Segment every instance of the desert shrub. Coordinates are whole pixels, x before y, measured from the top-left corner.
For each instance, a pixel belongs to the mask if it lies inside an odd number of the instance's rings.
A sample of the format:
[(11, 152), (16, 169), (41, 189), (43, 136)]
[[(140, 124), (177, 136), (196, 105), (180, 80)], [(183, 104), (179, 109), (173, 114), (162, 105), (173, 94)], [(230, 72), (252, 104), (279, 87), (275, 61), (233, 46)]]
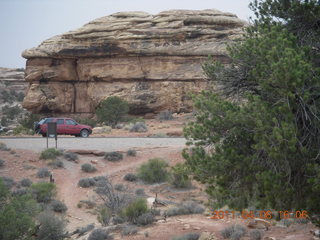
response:
[(107, 179), (107, 177), (103, 176), (96, 176), (92, 178), (97, 182), (102, 181), (106, 181)]
[(18, 121), (21, 126), (23, 126), (25, 129), (32, 130), (34, 129), (34, 123), (38, 121), (39, 121), (40, 117), (39, 115), (30, 113), (26, 113), (28, 114), (25, 114), (23, 118)]
[(158, 114), (157, 117), (158, 120), (163, 120), (161, 121), (166, 120), (171, 120), (173, 119), (172, 112), (167, 110), (165, 111), (163, 111)]
[(120, 191), (125, 191), (126, 188), (125, 187), (123, 184), (115, 184), (114, 186), (115, 190)]
[(42, 240), (61, 240), (65, 238), (65, 221), (61, 218), (54, 215), (53, 213), (49, 212), (44, 212), (39, 215), (39, 216), (38, 220), (40, 225), (39, 231), (37, 233), (37, 239)]
[(118, 152), (107, 152), (104, 157), (104, 159), (108, 160), (109, 161), (118, 161), (123, 159), (123, 154)]
[(96, 229), (92, 231), (89, 236), (87, 240), (103, 240), (112, 239), (112, 238), (105, 230), (101, 229)]
[(64, 203), (58, 200), (53, 200), (55, 201), (52, 201), (50, 205), (51, 209), (55, 212), (63, 213), (67, 211), (68, 208), (67, 207)]
[(190, 233), (180, 236), (174, 237), (170, 240), (198, 240), (200, 236), (200, 234), (198, 233)]
[(131, 222), (134, 223), (136, 223), (138, 217), (147, 212), (148, 210), (147, 203), (145, 199), (139, 198), (129, 204), (123, 211), (124, 216)]
[(141, 117), (137, 117), (139, 118), (133, 118), (129, 120), (129, 124), (130, 123), (134, 124), (138, 122), (142, 122), (145, 123), (145, 119)]
[(156, 134), (151, 135), (151, 137), (156, 138), (165, 138), (169, 136), (165, 133), (154, 133)]
[(8, 118), (6, 116), (2, 116), (2, 117), (0, 122), (1, 126), (8, 126)]
[(119, 122), (123, 120), (129, 110), (129, 105), (126, 101), (121, 99), (121, 98), (116, 96), (112, 96), (100, 102), (99, 106), (96, 110), (96, 114), (99, 122), (103, 122), (113, 127)]
[(54, 148), (49, 148), (47, 149), (42, 151), (40, 157), (40, 159), (47, 160), (47, 159), (51, 159), (53, 160), (57, 158), (57, 157), (62, 155), (62, 152)]
[(40, 168), (37, 173), (37, 177), (40, 178), (45, 178), (50, 176), (50, 171), (46, 168)]
[(113, 219), (113, 224), (121, 224), (125, 222), (125, 220), (122, 216), (116, 215)]
[(143, 188), (139, 188), (135, 190), (135, 194), (138, 195), (144, 195), (145, 193), (145, 192)]
[(64, 167), (64, 163), (60, 160), (54, 160), (49, 163), (48, 164), (48, 165), (53, 167), (56, 168), (63, 168)]
[(261, 240), (263, 236), (263, 233), (260, 231), (256, 229), (255, 229), (251, 231), (250, 232), (250, 240)]
[(20, 181), (20, 185), (24, 187), (30, 187), (32, 185), (32, 181), (29, 179), (25, 178)]
[(88, 188), (96, 185), (96, 181), (92, 178), (82, 178), (84, 179), (80, 179), (78, 183), (78, 186), (85, 188)]
[(151, 210), (150, 208), (150, 213), (154, 216), (161, 216), (161, 210), (159, 209), (152, 208)]
[(63, 155), (64, 158), (69, 161), (74, 161), (78, 160), (78, 155), (76, 153), (70, 152), (64, 152)]
[(0, 159), (0, 168), (4, 167), (5, 165), (5, 161), (2, 159)]
[(147, 225), (152, 224), (155, 220), (154, 216), (151, 212), (147, 212), (137, 217), (136, 224), (144, 226)]
[(28, 190), (24, 188), (19, 188), (21, 189), (17, 189), (13, 191), (12, 191), (11, 195), (12, 193), (12, 196), (20, 196), (28, 194), (30, 192)]
[(105, 180), (101, 180), (97, 182), (97, 187), (95, 191), (100, 197), (103, 201), (104, 204), (111, 212), (113, 214), (121, 212), (123, 208), (124, 208), (131, 202), (132, 198), (129, 194), (125, 194), (115, 190), (114, 186), (113, 185), (109, 180), (107, 177)]
[(132, 173), (129, 173), (124, 176), (124, 180), (128, 181), (133, 182), (137, 180), (137, 176), (136, 175)]
[(84, 205), (86, 209), (93, 209), (96, 205), (96, 203), (92, 201), (88, 200), (80, 200), (78, 204), (79, 209), (80, 208)]
[(229, 238), (233, 240), (238, 240), (243, 236), (245, 235), (246, 231), (245, 227), (241, 226), (243, 225), (236, 224), (230, 225), (232, 226), (227, 227), (221, 231), (221, 235), (225, 238)]
[(89, 118), (77, 118), (75, 119), (78, 123), (91, 126), (93, 129), (97, 124), (97, 120)]
[(132, 225), (125, 225), (122, 229), (121, 234), (122, 236), (133, 235), (137, 233), (138, 232), (138, 228), (136, 226)]
[(55, 184), (46, 182), (38, 182), (40, 183), (35, 183), (31, 185), (31, 191), (35, 197), (35, 199), (39, 202), (49, 202), (55, 195), (56, 194), (55, 189), (56, 189)]
[(112, 215), (111, 214), (110, 210), (107, 208), (103, 206), (104, 207), (100, 207), (97, 211), (97, 217), (98, 221), (103, 225), (101, 226), (107, 226), (109, 223)]
[(164, 160), (160, 158), (152, 158), (154, 159), (150, 159), (147, 163), (141, 165), (138, 170), (138, 177), (144, 181), (148, 183), (157, 183), (166, 181), (168, 177), (167, 167), (168, 165), (165, 160)]
[(147, 132), (148, 130), (148, 129), (145, 123), (143, 122), (138, 122), (134, 124), (134, 126), (133, 124), (129, 130), (131, 132)]
[(87, 232), (88, 232), (94, 229), (95, 225), (94, 227), (94, 224), (88, 224), (87, 226), (78, 228), (72, 233), (74, 234), (78, 233), (78, 236), (81, 236)]
[(170, 208), (166, 211), (166, 215), (169, 216), (183, 215), (190, 214), (200, 214), (204, 212), (204, 208), (200, 205), (193, 201), (186, 201), (185, 203), (184, 201), (181, 205)]
[(132, 157), (136, 156), (137, 153), (136, 150), (132, 149), (129, 149), (126, 154), (128, 155), (126, 156), (134, 156)]
[(88, 163), (85, 163), (84, 165), (83, 163), (81, 167), (82, 171), (89, 173), (91, 173), (97, 171), (97, 169), (92, 165)]
[(2, 178), (3, 183), (6, 187), (6, 188), (10, 189), (11, 188), (15, 185), (16, 185), (16, 183), (13, 178), (4, 176), (2, 177), (0, 177), (1, 180)]
[(7, 147), (5, 143), (1, 142), (0, 143), (0, 150), (3, 151), (10, 151), (10, 148)]
[(174, 187), (179, 188), (189, 188), (191, 185), (191, 181), (189, 177), (190, 172), (189, 171), (186, 166), (186, 165), (179, 163), (177, 164), (171, 168), (171, 183)]

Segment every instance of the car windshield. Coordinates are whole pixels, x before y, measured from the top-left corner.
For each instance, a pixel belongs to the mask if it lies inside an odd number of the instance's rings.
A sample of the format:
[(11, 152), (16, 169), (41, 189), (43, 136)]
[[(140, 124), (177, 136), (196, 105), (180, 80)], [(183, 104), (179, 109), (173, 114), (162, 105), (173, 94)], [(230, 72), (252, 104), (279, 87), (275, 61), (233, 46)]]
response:
[(46, 118), (44, 121), (44, 123), (52, 122), (54, 120), (51, 118)]

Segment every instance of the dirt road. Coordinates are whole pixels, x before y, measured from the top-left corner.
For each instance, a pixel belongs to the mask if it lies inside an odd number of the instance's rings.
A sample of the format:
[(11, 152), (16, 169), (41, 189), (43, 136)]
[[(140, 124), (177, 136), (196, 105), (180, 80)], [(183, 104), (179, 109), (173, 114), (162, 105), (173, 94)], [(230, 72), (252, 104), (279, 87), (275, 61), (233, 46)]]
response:
[[(64, 138), (58, 138), (58, 148), (65, 149), (85, 149), (107, 151), (115, 151), (132, 148), (136, 148), (145, 147), (149, 148), (156, 147), (184, 147), (186, 140), (183, 138), (91, 138), (93, 137), (85, 138), (76, 138), (68, 137)], [(16, 149), (23, 149), (37, 151), (41, 151), (47, 147), (47, 142), (46, 138), (0, 138), (0, 142), (5, 143), (8, 147)], [(49, 139), (49, 147), (55, 147), (55, 139)]]

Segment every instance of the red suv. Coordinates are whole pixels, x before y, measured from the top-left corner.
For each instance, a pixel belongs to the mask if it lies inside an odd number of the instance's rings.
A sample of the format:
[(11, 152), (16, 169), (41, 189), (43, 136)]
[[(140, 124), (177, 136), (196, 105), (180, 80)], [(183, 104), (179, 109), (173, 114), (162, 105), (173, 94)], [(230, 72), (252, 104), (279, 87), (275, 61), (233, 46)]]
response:
[(87, 125), (83, 125), (78, 123), (74, 120), (70, 118), (45, 118), (36, 123), (35, 126), (35, 131), (45, 137), (47, 133), (47, 123), (50, 122), (56, 122), (57, 124), (57, 134), (62, 135), (62, 134), (67, 135), (73, 135), (77, 137), (88, 137), (92, 132), (92, 127)]

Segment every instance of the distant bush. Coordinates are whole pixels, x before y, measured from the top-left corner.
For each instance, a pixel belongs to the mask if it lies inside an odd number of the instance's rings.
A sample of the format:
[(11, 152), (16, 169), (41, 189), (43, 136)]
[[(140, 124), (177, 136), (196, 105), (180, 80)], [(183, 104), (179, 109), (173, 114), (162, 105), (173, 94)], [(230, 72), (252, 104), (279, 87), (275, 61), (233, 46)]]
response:
[(124, 176), (124, 180), (128, 181), (133, 182), (137, 180), (137, 176), (136, 175), (132, 173), (129, 173)]
[(95, 225), (94, 227), (94, 224), (88, 224), (87, 226), (78, 228), (73, 232), (74, 234), (78, 233), (78, 236), (81, 236), (87, 232), (88, 232), (94, 229)]
[(98, 121), (94, 119), (88, 118), (77, 118), (75, 119), (78, 123), (91, 126), (93, 128), (97, 125)]
[(99, 207), (97, 211), (98, 215), (97, 217), (99, 222), (100, 222), (102, 226), (107, 226), (109, 223), (112, 215), (109, 209), (105, 207)]
[(181, 236), (175, 237), (174, 237), (170, 240), (198, 240), (200, 238), (200, 234), (198, 233), (189, 233)]
[(102, 181), (106, 181), (107, 179), (107, 177), (103, 176), (96, 176), (92, 178), (97, 182)]
[(5, 165), (5, 161), (2, 159), (0, 159), (0, 168), (4, 167)]
[(30, 187), (32, 185), (32, 181), (29, 179), (25, 178), (20, 181), (20, 185), (24, 187)]
[(78, 204), (78, 206), (80, 209), (83, 205), (86, 209), (93, 209), (96, 205), (96, 203), (92, 201), (88, 200), (80, 200)]
[(50, 171), (46, 168), (40, 168), (37, 173), (37, 177), (40, 178), (45, 178), (50, 176)]
[(150, 212), (147, 212), (137, 217), (136, 224), (144, 226), (147, 225), (152, 224), (155, 220), (155, 219), (154, 215)]
[(13, 129), (13, 134), (16, 135), (22, 134), (27, 135), (33, 135), (34, 133), (35, 132), (31, 129), (25, 128), (24, 126), (20, 125), (19, 125)]
[(49, 148), (47, 149), (42, 151), (40, 157), (40, 159), (46, 160), (49, 159), (55, 160), (57, 157), (62, 155), (62, 152), (54, 148)]
[(126, 154), (128, 155), (126, 156), (136, 156), (137, 153), (136, 150), (132, 149), (129, 149)]
[(138, 122), (136, 123), (131, 127), (129, 131), (132, 132), (147, 132), (148, 130), (148, 129), (145, 123), (143, 122)]
[(260, 231), (256, 229), (255, 229), (251, 231), (249, 235), (250, 235), (250, 240), (261, 240), (263, 236), (263, 233)]
[(97, 169), (92, 165), (88, 163), (85, 163), (84, 165), (83, 163), (81, 167), (82, 171), (89, 173), (91, 173), (97, 171)]
[(16, 183), (13, 178), (4, 176), (0, 177), (1, 180), (2, 178), (3, 183), (6, 187), (6, 188), (10, 189), (11, 188), (15, 185), (16, 185)]
[(23, 126), (25, 129), (32, 130), (34, 129), (34, 123), (39, 121), (40, 117), (39, 115), (30, 113), (26, 113), (28, 114), (25, 114), (23, 118), (18, 121), (21, 126)]
[(105, 240), (112, 239), (112, 238), (105, 230), (101, 229), (96, 229), (92, 231), (87, 240)]
[(158, 114), (157, 119), (160, 120), (171, 120), (173, 119), (172, 112), (167, 110), (168, 111), (163, 111)]
[(120, 191), (124, 191), (125, 190), (125, 186), (122, 184), (115, 184), (114, 186), (115, 190)]
[(96, 181), (92, 178), (82, 178), (84, 179), (80, 179), (78, 183), (79, 186), (85, 188), (91, 187), (96, 185)]
[(8, 118), (6, 116), (2, 116), (1, 119), (1, 126), (8, 126)]
[(56, 194), (55, 189), (56, 189), (55, 184), (46, 182), (38, 182), (40, 183), (35, 183), (30, 186), (32, 187), (30, 187), (33, 194), (38, 202), (49, 202), (55, 195)]
[(107, 152), (104, 157), (104, 159), (108, 160), (109, 161), (118, 161), (123, 159), (123, 154), (118, 152)]
[(139, 188), (135, 190), (135, 194), (139, 196), (144, 195), (145, 195), (145, 192), (143, 188)]
[(39, 219), (38, 217), (40, 227), (38, 232), (37, 233), (37, 239), (42, 240), (63, 240), (65, 237), (65, 221), (61, 218), (54, 215), (53, 213), (49, 212), (44, 212), (39, 215)]
[(145, 123), (145, 119), (141, 117), (137, 117), (139, 118), (134, 118), (129, 120), (129, 123), (136, 124), (134, 123), (140, 122)]
[(50, 205), (51, 209), (55, 212), (63, 213), (67, 211), (68, 208), (67, 207), (64, 203), (58, 200), (53, 200)]
[(21, 189), (17, 189), (13, 191), (12, 191), (11, 195), (12, 193), (12, 196), (20, 196), (28, 194), (30, 192), (28, 190), (24, 188), (19, 188)]
[(186, 165), (179, 163), (172, 167), (171, 170), (171, 181), (170, 181), (173, 186), (177, 188), (187, 188), (191, 187), (191, 181), (189, 177), (190, 173), (186, 166)]
[(76, 153), (70, 152), (64, 152), (63, 155), (64, 158), (69, 161), (74, 161), (78, 160), (78, 155)]
[(168, 177), (168, 173), (166, 169), (168, 165), (165, 160), (164, 160), (160, 158), (152, 158), (154, 159), (150, 159), (147, 163), (141, 165), (138, 170), (138, 177), (144, 181), (148, 183), (157, 183), (166, 181)]
[(112, 96), (100, 102), (99, 106), (96, 110), (96, 114), (98, 118), (98, 121), (102, 123), (103, 122), (110, 126), (115, 127), (117, 123), (122, 121), (125, 117), (129, 110), (129, 105), (127, 101), (123, 100), (119, 97), (115, 96)]
[(221, 231), (221, 235), (225, 238), (231, 238), (233, 240), (238, 240), (243, 236), (245, 235), (246, 231), (245, 227), (244, 227), (241, 225), (237, 224), (233, 224), (233, 225), (227, 227)]
[(13, 120), (14, 119), (21, 113), (22, 113), (22, 109), (18, 106), (15, 106), (11, 107), (7, 105), (6, 105), (2, 108), (2, 112), (4, 116), (5, 114), (9, 119)]
[(127, 225), (125, 226), (124, 226), (121, 232), (121, 234), (122, 236), (133, 235), (137, 233), (138, 232), (138, 228), (136, 226), (132, 225)]
[(123, 211), (124, 216), (126, 216), (129, 221), (133, 223), (136, 223), (138, 217), (147, 212), (148, 210), (147, 203), (145, 199), (140, 198), (138, 199), (137, 199), (128, 205)]
[(166, 213), (167, 216), (188, 215), (186, 214), (200, 214), (204, 212), (204, 208), (200, 205), (193, 201), (188, 201), (184, 202), (178, 206), (172, 207), (167, 210)]
[(56, 168), (63, 168), (64, 167), (64, 163), (60, 160), (54, 160), (49, 163), (48, 164), (48, 165), (53, 167)]

